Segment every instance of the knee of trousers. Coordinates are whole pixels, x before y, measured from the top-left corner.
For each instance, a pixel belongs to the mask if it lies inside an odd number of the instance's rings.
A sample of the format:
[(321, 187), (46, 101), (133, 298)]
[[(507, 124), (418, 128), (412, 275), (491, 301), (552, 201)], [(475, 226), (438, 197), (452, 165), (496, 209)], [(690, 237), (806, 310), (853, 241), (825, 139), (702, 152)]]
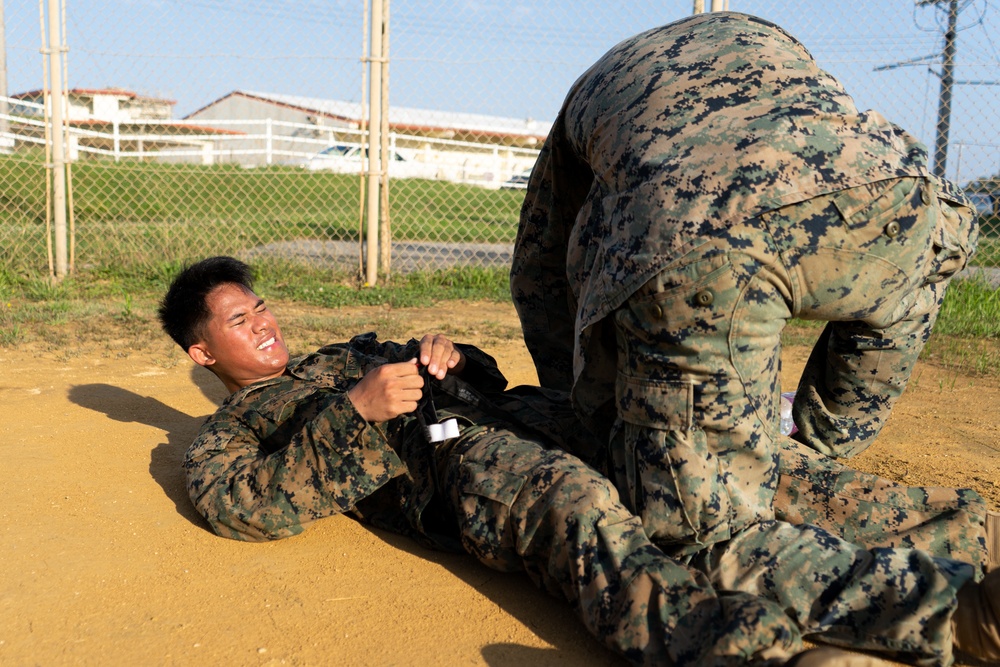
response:
[(578, 558), (597, 541), (597, 526), (626, 520), (632, 516), (619, 500), (617, 492), (607, 479), (575, 458), (560, 451), (547, 450), (537, 445), (519, 446), (515, 444), (508, 449), (501, 445), (485, 456), (464, 457), (451, 467), (446, 484), (456, 511), (462, 540), (467, 550), (490, 567), (505, 570), (565, 568), (569, 560)]

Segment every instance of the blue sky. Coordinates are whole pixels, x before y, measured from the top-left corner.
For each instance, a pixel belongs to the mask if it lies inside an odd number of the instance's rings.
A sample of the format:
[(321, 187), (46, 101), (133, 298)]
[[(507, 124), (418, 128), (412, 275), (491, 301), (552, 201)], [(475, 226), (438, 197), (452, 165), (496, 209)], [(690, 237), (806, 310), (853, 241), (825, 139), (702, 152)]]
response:
[[(361, 97), (362, 0), (66, 0), (71, 87), (124, 87), (140, 93), (174, 99), (178, 118), (233, 90), (242, 89), (357, 101)], [(610, 2), (556, 0), (529, 2), (494, 0), (392, 0), (390, 44), (390, 100), (396, 105), (552, 120), (571, 81), (614, 43), (637, 32), (690, 14), (692, 0)], [(928, 143), (934, 143), (938, 79), (926, 64), (876, 71), (879, 67), (941, 52), (943, 14), (932, 7), (918, 8), (913, 0), (730, 0), (730, 9), (755, 14), (777, 22), (803, 41), (822, 65), (842, 80), (862, 108), (875, 108)], [(1000, 86), (964, 84), (956, 85), (949, 173), (964, 180), (1000, 170)], [(1000, 17), (994, 0), (962, 0), (957, 77), (959, 81), (1000, 81)], [(17, 92), (41, 87), (40, 28), (37, 3), (5, 3), (8, 89)]]

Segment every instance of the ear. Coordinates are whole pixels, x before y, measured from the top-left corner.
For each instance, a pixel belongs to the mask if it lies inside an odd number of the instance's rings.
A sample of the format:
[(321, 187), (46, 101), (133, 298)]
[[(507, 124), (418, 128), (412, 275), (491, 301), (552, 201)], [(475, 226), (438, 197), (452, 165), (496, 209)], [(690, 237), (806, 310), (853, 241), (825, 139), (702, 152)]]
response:
[(204, 342), (200, 342), (191, 346), (188, 350), (188, 354), (195, 363), (204, 367), (209, 367), (215, 363), (215, 359)]

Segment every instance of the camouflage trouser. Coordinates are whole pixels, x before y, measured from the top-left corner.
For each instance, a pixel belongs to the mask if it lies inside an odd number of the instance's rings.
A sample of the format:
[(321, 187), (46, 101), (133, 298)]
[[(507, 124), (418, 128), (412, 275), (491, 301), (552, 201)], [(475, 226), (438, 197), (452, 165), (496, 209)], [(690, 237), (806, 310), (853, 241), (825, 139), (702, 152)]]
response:
[[(942, 487), (905, 486), (877, 476), (856, 470), (799, 442), (785, 438), (779, 441), (781, 446), (778, 471), (778, 482), (773, 508), (777, 519), (794, 524), (811, 523), (863, 548), (896, 547), (921, 549), (935, 556), (968, 562), (976, 566), (978, 580), (991, 559), (987, 549), (984, 517), (988, 508), (984, 498), (973, 490)], [(506, 393), (500, 408), (516, 422), (530, 428), (560, 448), (607, 475), (605, 446), (587, 431), (570, 403), (567, 393), (533, 387), (519, 387)]]
[(465, 549), (489, 567), (506, 572), (525, 571), (539, 588), (570, 602), (590, 633), (634, 664), (650, 665), (731, 666), (749, 664), (780, 665), (802, 648), (800, 632), (780, 607), (758, 596), (739, 592), (716, 593), (705, 575), (671, 559), (649, 541), (639, 520), (622, 505), (609, 481), (580, 460), (557, 449), (549, 450), (506, 429), (471, 427), (458, 439), (436, 449), (439, 483), (457, 517), (460, 536)]
[(953, 660), (952, 618), (958, 589), (974, 575), (973, 565), (934, 557), (921, 550), (881, 548), (865, 550), (814, 526), (771, 521), (759, 523), (740, 532), (736, 537), (699, 553), (689, 564), (706, 573), (716, 590), (737, 591), (758, 595), (779, 605), (795, 622), (803, 634), (824, 643), (877, 652), (900, 661), (921, 665), (950, 665)]
[[(946, 273), (939, 260), (952, 252), (941, 252), (944, 217), (929, 181), (908, 178), (821, 197), (753, 218), (704, 243), (657, 274), (613, 314), (617, 345), (617, 421), (611, 435), (612, 477), (627, 506), (636, 510), (653, 541), (694, 551), (731, 538), (756, 522), (772, 520), (782, 438), (778, 432), (780, 334), (790, 316), (829, 320), (844, 329), (845, 345), (858, 345), (831, 363), (824, 346), (810, 358), (796, 402), (812, 409), (809, 417), (800, 408), (795, 416), (811, 445), (841, 447), (869, 441), (904, 385), (936, 314), (943, 290), (924, 282)], [(825, 404), (843, 408), (839, 416), (824, 413)]]
[(920, 549), (934, 556), (962, 561), (976, 566), (975, 578), (980, 580), (990, 559), (987, 551), (984, 517), (988, 509), (986, 501), (975, 490), (940, 487), (911, 487), (850, 468), (795, 441), (785, 440), (780, 459), (778, 488), (774, 500), (775, 519), (794, 524), (812, 524), (864, 548), (893, 547)]
[(609, 480), (564, 451), (545, 448), (504, 428), (473, 427), (452, 443), (438, 448), (439, 480), (458, 519), (459, 531), (465, 548), (485, 564), (501, 571), (526, 571), (539, 587), (570, 602), (590, 632), (638, 665), (696, 665), (780, 664), (801, 649), (801, 634), (814, 634), (819, 641), (886, 652), (935, 664), (946, 664), (950, 658), (950, 617), (956, 589), (972, 576), (972, 566), (905, 549), (864, 550), (812, 526), (795, 527), (779, 522), (755, 526), (727, 543), (700, 554), (690, 567), (672, 559), (650, 541), (637, 518), (623, 506)]

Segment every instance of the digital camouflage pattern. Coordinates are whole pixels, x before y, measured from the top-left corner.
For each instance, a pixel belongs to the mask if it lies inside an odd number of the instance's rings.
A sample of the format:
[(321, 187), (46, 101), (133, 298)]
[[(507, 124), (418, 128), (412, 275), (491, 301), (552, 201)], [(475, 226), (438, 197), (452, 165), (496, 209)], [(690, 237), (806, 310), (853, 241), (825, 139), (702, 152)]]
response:
[(996, 565), (986, 541), (987, 532), (984, 518), (988, 509), (985, 499), (973, 489), (907, 486), (848, 467), (793, 440), (786, 440), (780, 455), (778, 486), (774, 502), (775, 519), (793, 524), (812, 524), (867, 549), (888, 547), (920, 549), (935, 556), (967, 562), (977, 566), (975, 578), (980, 580), (987, 569)]
[(950, 184), (930, 177), (924, 146), (874, 112), (859, 113), (838, 82), (819, 68), (800, 42), (769, 22), (740, 14), (712, 12), (640, 34), (614, 47), (574, 84), (535, 165), (524, 202), (511, 273), (512, 293), (542, 385), (571, 391), (578, 414), (608, 444), (609, 472), (626, 505), (640, 516), (651, 538), (677, 556), (692, 555), (773, 517), (783, 443), (778, 431), (780, 333), (790, 317), (830, 321), (798, 385), (794, 413), (801, 441), (823, 453), (846, 457), (870, 445), (904, 386), (935, 319), (947, 279), (966, 264), (977, 235), (969, 202)]
[[(507, 383), (489, 356), (469, 346), (459, 346), (467, 360), (461, 377), (434, 383), (437, 416), (461, 421), (461, 437), (429, 446), (411, 414), (378, 425), (363, 422), (345, 392), (374, 365), (414, 358), (419, 344), (382, 342), (369, 333), (290, 361), (287, 375), (249, 385), (231, 395), (203, 427), (183, 461), (192, 502), (221, 536), (253, 541), (297, 535), (311, 520), (342, 513), (413, 537), (432, 547), (466, 550), (488, 566), (503, 571), (526, 571), (539, 588), (568, 601), (592, 634), (637, 665), (779, 665), (802, 649), (801, 636), (816, 633), (826, 641), (945, 664), (949, 615), (956, 587), (972, 576), (973, 567), (907, 549), (864, 550), (814, 526), (795, 529), (783, 523), (774, 535), (762, 530), (690, 566), (669, 557), (647, 537), (638, 518), (626, 509), (607, 478), (569, 452), (591, 455), (599, 450), (573, 413), (566, 393), (528, 387), (502, 391)], [(950, 548), (961, 543), (974, 554), (978, 544), (963, 512), (974, 507), (974, 498), (913, 496), (889, 483), (851, 472), (795, 445), (803, 454), (784, 488), (822, 524), (850, 526), (862, 537), (872, 513), (894, 511), (897, 519), (877, 535), (885, 547), (899, 540)], [(759, 559), (781, 541), (797, 554), (796, 559)], [(825, 575), (794, 586), (809, 563), (824, 563)]]
[[(203, 426), (183, 461), (191, 500), (217, 533), (225, 537), (254, 541), (276, 539), (298, 534), (310, 521), (354, 510), (373, 523), (387, 523), (386, 527), (421, 526), (421, 515), (429, 503), (434, 487), (430, 480), (408, 476), (407, 457), (411, 468), (426, 476), (431, 469), (429, 455), (422, 443), (414, 414), (383, 423), (369, 424), (357, 413), (346, 392), (371, 368), (385, 363), (407, 361), (419, 356), (417, 340), (404, 345), (378, 341), (374, 334), (364, 334), (344, 344), (327, 345), (315, 353), (290, 360), (285, 375), (254, 383), (230, 395)], [(467, 360), (467, 376), (487, 390), (502, 390), (507, 383), (490, 356), (472, 347), (459, 345)], [(388, 485), (387, 493), (375, 494)]]

